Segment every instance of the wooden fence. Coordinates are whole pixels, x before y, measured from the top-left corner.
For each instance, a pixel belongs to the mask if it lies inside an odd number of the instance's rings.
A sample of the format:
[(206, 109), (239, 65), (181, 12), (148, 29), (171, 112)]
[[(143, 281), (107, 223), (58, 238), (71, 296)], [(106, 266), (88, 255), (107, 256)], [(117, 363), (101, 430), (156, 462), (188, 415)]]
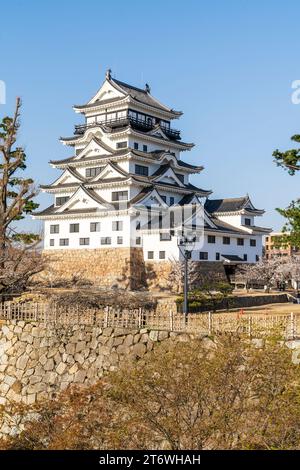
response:
[(0, 320), (36, 321), (46, 324), (68, 325), (81, 324), (93, 325), (101, 327), (126, 328), (144, 328), (203, 334), (212, 334), (218, 332), (234, 332), (246, 334), (250, 337), (260, 337), (274, 331), (278, 332), (286, 338), (300, 338), (300, 314), (277, 315), (257, 314), (223, 313), (192, 313), (186, 317), (181, 313), (176, 313), (171, 310), (167, 313), (158, 312), (154, 310), (145, 310), (141, 308), (133, 309), (117, 309), (113, 307), (106, 307), (102, 309), (84, 309), (77, 307), (71, 307), (63, 309), (56, 305), (50, 307), (47, 303), (22, 303), (5, 302), (0, 305)]

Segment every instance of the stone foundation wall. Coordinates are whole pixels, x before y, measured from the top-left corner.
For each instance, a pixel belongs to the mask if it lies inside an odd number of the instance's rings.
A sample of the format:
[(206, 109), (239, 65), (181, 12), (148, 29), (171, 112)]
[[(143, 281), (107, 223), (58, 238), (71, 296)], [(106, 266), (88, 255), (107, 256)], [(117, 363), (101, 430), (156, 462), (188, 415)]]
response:
[(42, 399), (51, 399), (58, 392), (65, 389), (72, 384), (84, 386), (91, 385), (98, 381), (106, 372), (116, 370), (124, 360), (132, 360), (140, 358), (153, 349), (160, 342), (171, 338), (175, 340), (188, 340), (192, 335), (145, 329), (124, 329), (102, 328), (95, 326), (85, 325), (59, 326), (11, 320), (3, 324), (0, 330), (0, 405), (11, 401), (31, 404)]
[[(173, 268), (173, 263), (169, 261), (152, 262), (144, 260), (142, 248), (104, 248), (100, 249), (61, 250), (44, 250), (43, 254), (48, 262), (44, 272), (38, 275), (35, 279), (46, 281), (48, 284), (58, 279), (70, 280), (76, 278), (80, 280), (87, 280), (97, 286), (106, 287), (116, 286), (133, 290), (146, 287), (150, 290), (172, 290), (177, 293), (183, 289), (180, 284), (176, 286), (170, 284), (170, 274)], [(212, 262), (198, 261), (199, 273), (204, 277), (208, 275), (212, 275), (221, 280), (226, 281), (226, 277), (223, 264), (220, 262)]]
[[(173, 290), (173, 292), (181, 292), (183, 287), (178, 281), (178, 285), (174, 285), (170, 279), (170, 274), (173, 268), (173, 264), (168, 261), (155, 262), (145, 261), (145, 268), (148, 290)], [(199, 282), (204, 279), (210, 277), (220, 281), (227, 282), (227, 278), (225, 272), (223, 262), (218, 262), (198, 261), (197, 264), (197, 270), (199, 273)], [(190, 288), (195, 288), (199, 287), (199, 283), (195, 282)]]
[(144, 272), (143, 253), (141, 248), (103, 248), (101, 249), (57, 250), (44, 250), (43, 254), (47, 262), (47, 266), (44, 272), (39, 275), (38, 279), (44, 280), (50, 282), (56, 279), (62, 279), (69, 280), (75, 277), (80, 279), (89, 281), (96, 285), (106, 287), (118, 286), (130, 289), (137, 289), (143, 286), (145, 277)]

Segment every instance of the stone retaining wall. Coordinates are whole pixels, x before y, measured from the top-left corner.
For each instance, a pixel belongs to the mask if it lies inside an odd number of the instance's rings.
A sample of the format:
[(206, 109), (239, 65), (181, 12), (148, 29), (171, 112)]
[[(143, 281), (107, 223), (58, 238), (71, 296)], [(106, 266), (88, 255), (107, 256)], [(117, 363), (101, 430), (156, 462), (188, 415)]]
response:
[[(100, 248), (102, 249), (56, 250), (44, 250), (43, 254), (47, 262), (44, 272), (36, 276), (36, 280), (45, 280), (49, 285), (53, 280), (62, 279), (69, 280), (75, 277), (81, 280), (86, 280), (97, 286), (106, 287), (117, 286), (134, 290), (139, 288), (146, 287), (150, 290), (172, 290), (177, 292), (183, 290), (181, 285), (175, 286), (170, 284), (170, 274), (173, 268), (173, 263), (169, 261), (152, 262), (144, 260), (142, 248)], [(226, 281), (226, 277), (224, 269), (223, 263), (219, 262), (208, 262), (203, 261), (198, 262), (199, 272), (204, 277), (208, 275), (214, 275), (216, 279)]]
[(45, 271), (37, 276), (36, 279), (47, 281), (48, 283), (56, 279), (62, 279), (69, 280), (75, 277), (92, 282), (95, 285), (107, 287), (117, 286), (132, 289), (137, 289), (145, 285), (145, 279), (143, 255), (142, 248), (102, 248), (96, 249), (44, 250), (43, 254), (47, 262)]
[(142, 357), (160, 342), (169, 338), (183, 340), (189, 339), (192, 335), (145, 329), (121, 329), (103, 328), (86, 325), (60, 326), (51, 325), (46, 326), (35, 322), (26, 323), (22, 321), (10, 321), (1, 326), (0, 333), (0, 404), (4, 404), (8, 401), (22, 402), (31, 404), (39, 400), (53, 397), (58, 391), (66, 389), (70, 384), (83, 385), (91, 385), (101, 378), (106, 372), (116, 370), (122, 361), (126, 359), (137, 359)]

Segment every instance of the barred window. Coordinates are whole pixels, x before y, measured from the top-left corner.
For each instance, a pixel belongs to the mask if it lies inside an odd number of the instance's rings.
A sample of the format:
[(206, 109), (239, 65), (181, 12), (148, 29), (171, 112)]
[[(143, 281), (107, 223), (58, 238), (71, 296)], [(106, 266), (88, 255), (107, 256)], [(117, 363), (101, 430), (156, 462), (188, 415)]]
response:
[(112, 224), (112, 230), (115, 231), (122, 231), (123, 229), (123, 221), (113, 221)]
[(75, 224), (70, 224), (70, 233), (78, 233), (79, 231), (79, 223), (73, 223)]
[(91, 222), (90, 225), (90, 232), (99, 232), (100, 230), (100, 222)]
[(56, 225), (50, 225), (50, 233), (53, 234), (58, 234), (59, 232), (59, 224), (54, 224)]
[(69, 200), (69, 196), (64, 196), (62, 197), (56, 197), (56, 201), (55, 204), (56, 206), (60, 206), (64, 204)]
[(110, 245), (111, 243), (111, 237), (102, 237), (101, 240), (101, 245)]

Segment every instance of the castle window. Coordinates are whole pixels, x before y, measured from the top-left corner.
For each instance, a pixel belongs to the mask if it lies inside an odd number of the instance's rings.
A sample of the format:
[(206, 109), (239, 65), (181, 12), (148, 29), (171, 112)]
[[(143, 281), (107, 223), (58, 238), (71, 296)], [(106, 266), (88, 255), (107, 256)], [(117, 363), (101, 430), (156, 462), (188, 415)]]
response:
[[(260, 258), (259, 259), (259, 255), (256, 255), (256, 262), (258, 262)], [(268, 257), (268, 256), (267, 255), (267, 257)]]
[(95, 167), (91, 168), (87, 168), (85, 171), (85, 175), (87, 178), (92, 177), (94, 177), (98, 175), (102, 171), (103, 167)]
[(89, 245), (90, 241), (90, 239), (88, 238), (80, 238), (79, 242), (81, 246), (84, 245)]
[(102, 237), (101, 240), (101, 245), (110, 245), (111, 243), (111, 237)]
[(136, 245), (141, 245), (141, 237), (136, 237)]
[(64, 196), (62, 197), (56, 197), (56, 201), (55, 204), (56, 206), (60, 206), (64, 204), (69, 200), (69, 196)]
[(54, 242), (55, 240), (54, 239), (50, 239), (50, 246), (54, 246)]
[(149, 172), (149, 168), (146, 166), (136, 164), (135, 167), (135, 174), (144, 176), (148, 176)]
[(90, 232), (99, 232), (100, 230), (100, 222), (91, 222), (90, 225)]
[(208, 235), (208, 243), (213, 244), (216, 242), (216, 237), (213, 235)]
[(134, 149), (137, 150), (138, 150), (139, 146), (140, 145), (136, 142), (134, 142)]
[(79, 231), (79, 223), (73, 223), (75, 224), (70, 224), (70, 233), (78, 233)]
[(170, 205), (174, 205), (175, 200), (174, 197), (170, 197)]
[(246, 261), (247, 261), (247, 254), (244, 254), (243, 256), (243, 260)]
[(255, 247), (256, 245), (256, 239), (250, 239), (250, 245), (251, 247)]
[(69, 244), (69, 239), (67, 238), (63, 238), (59, 240), (59, 245), (62, 246), (68, 246)]
[(128, 191), (116, 191), (112, 192), (112, 201), (115, 201), (128, 200)]
[(160, 233), (160, 241), (170, 241), (171, 239), (171, 235), (172, 234), (168, 233), (162, 232), (164, 233)]
[(202, 260), (208, 260), (208, 252), (204, 252), (200, 251), (199, 255), (199, 259)]
[(247, 226), (251, 226), (251, 219), (249, 218), (245, 218), (244, 220), (244, 224)]
[(165, 259), (165, 251), (159, 251), (159, 259)]
[(239, 246), (243, 246), (244, 244), (244, 239), (242, 238), (237, 238), (237, 245)]
[(166, 204), (167, 198), (166, 196), (161, 196), (161, 198)]
[(228, 237), (224, 236), (223, 239), (223, 244), (225, 245), (229, 245), (230, 243), (230, 237)]
[(123, 229), (123, 221), (113, 221), (112, 224), (112, 230), (115, 231), (122, 231)]
[(219, 261), (220, 259), (220, 253), (216, 252), (216, 261)]
[(143, 145), (143, 151), (146, 152), (148, 151), (148, 149), (147, 145)]
[(147, 256), (148, 259), (154, 259), (154, 251), (148, 251)]
[(119, 236), (117, 238), (117, 244), (123, 244), (123, 237)]
[(54, 224), (56, 225), (50, 225), (50, 233), (53, 234), (58, 234), (59, 232), (59, 224)]
[(127, 148), (127, 141), (121, 141), (123, 142), (119, 142), (116, 144), (116, 148), (118, 149), (122, 149)]

